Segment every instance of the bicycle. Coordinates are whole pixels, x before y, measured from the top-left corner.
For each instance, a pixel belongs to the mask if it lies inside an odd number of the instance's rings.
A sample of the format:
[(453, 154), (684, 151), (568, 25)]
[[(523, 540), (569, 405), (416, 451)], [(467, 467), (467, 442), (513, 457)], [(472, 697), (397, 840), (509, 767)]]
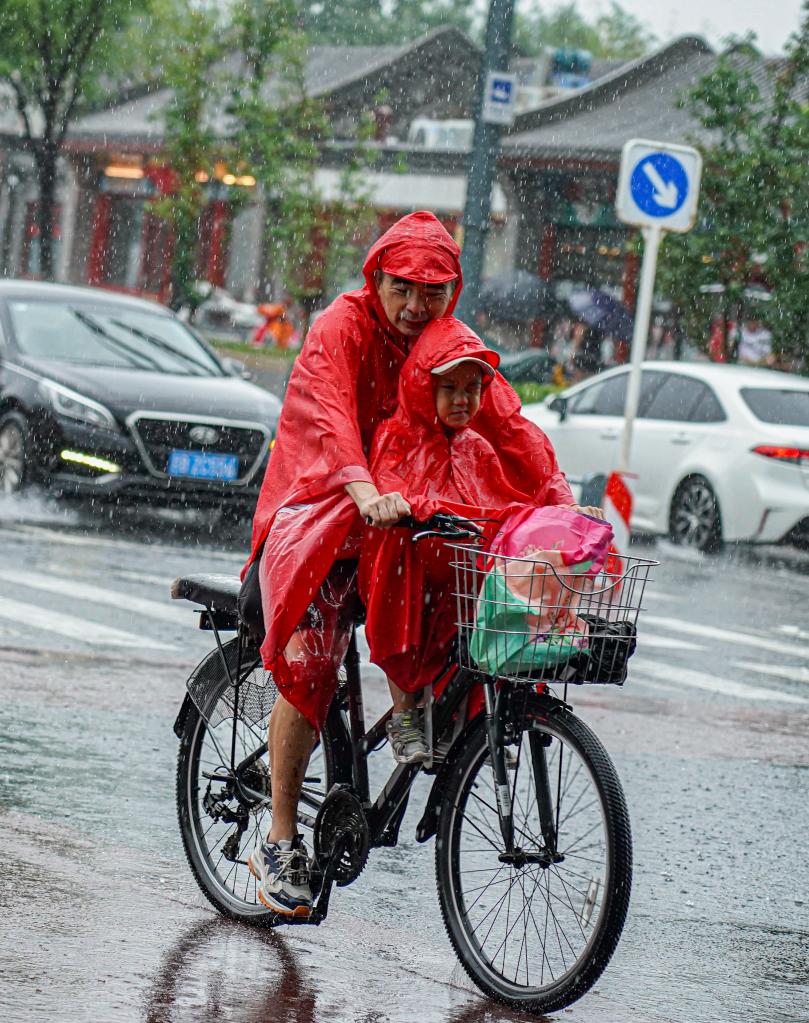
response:
[[(314, 848), (314, 904), (310, 924), (326, 920), (333, 885), (348, 886), (360, 876), (372, 848), (395, 846), (413, 781), (421, 768), (435, 778), (415, 835), (421, 843), (436, 835), (435, 858), (439, 904), (449, 939), (466, 973), (485, 994), (512, 1007), (542, 1014), (567, 1006), (591, 988), (609, 962), (620, 937), (629, 904), (632, 874), (632, 841), (626, 801), (613, 764), (595, 733), (574, 715), (567, 699), (569, 685), (589, 681), (622, 682), (633, 647), (641, 598), (654, 561), (626, 557), (609, 563), (596, 578), (572, 583), (551, 567), (538, 577), (534, 603), (547, 607), (551, 594), (585, 626), (589, 648), (539, 668), (522, 655), (496, 676), (483, 671), (470, 652), (481, 632), (482, 585), (495, 563), (502, 570), (536, 572), (536, 563), (486, 554), (478, 523), (439, 514), (423, 524), (407, 520), (416, 540), (440, 536), (450, 548), (456, 581), (459, 641), (440, 692), (429, 687), (425, 697), (425, 727), (432, 758), (426, 765), (397, 765), (376, 799), (369, 791), (368, 756), (386, 743), (386, 715), (366, 730), (355, 624), (337, 691), (308, 768), (299, 805), (298, 822)], [(268, 832), (272, 809), (265, 726), (278, 692), (237, 616), (238, 579), (190, 575), (174, 582), (171, 596), (202, 604), (200, 627), (212, 630), (217, 646), (191, 674), (174, 729), (180, 741), (177, 770), (178, 818), (188, 863), (204, 895), (225, 917), (270, 927), (279, 922), (257, 899), (257, 885), (245, 861), (256, 839)], [(470, 692), (482, 685), (484, 710), (468, 716)], [(514, 633), (492, 631), (494, 655), (499, 641), (513, 644)], [(235, 638), (223, 643), (221, 632), (236, 630)], [(564, 686), (561, 698), (550, 686)]]

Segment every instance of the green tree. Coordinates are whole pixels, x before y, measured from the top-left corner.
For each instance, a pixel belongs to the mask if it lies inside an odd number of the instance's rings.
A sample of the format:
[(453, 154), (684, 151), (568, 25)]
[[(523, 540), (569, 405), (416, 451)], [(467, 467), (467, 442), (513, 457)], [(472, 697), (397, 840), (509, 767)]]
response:
[(173, 239), (171, 286), (171, 305), (176, 308), (195, 303), (197, 299), (194, 287), (198, 249), (199, 222), (208, 202), (208, 182), (214, 179), (214, 165), (223, 148), (212, 123), (212, 103), (223, 83), (217, 68), (224, 55), (226, 34), (215, 0), (205, 3), (200, 0), (173, 0), (161, 12), (160, 26), (166, 43), (160, 55), (162, 69), (161, 84), (171, 90), (171, 103), (163, 110), (164, 140), (161, 157), (172, 174), (172, 191), (154, 202), (153, 211), (171, 224)]
[(23, 137), (34, 161), (38, 183), (37, 223), (39, 235), (42, 274), (46, 278), (53, 277), (54, 261), (53, 244), (54, 228), (53, 217), (59, 154), (71, 119), (79, 103), (92, 91), (106, 68), (107, 47), (112, 36), (123, 28), (135, 10), (132, 0), (50, 0), (46, 3), (33, 4), (28, 0), (0, 0), (0, 78), (12, 86), (23, 127)]
[(302, 25), (307, 36), (314, 42), (331, 45), (374, 45), (385, 44), (400, 45), (436, 28), (453, 25), (473, 35), (478, 31), (480, 19), (472, 4), (465, 0), (370, 0), (363, 4), (350, 0), (305, 0), (300, 4)]
[(634, 59), (649, 51), (656, 42), (654, 35), (634, 16), (613, 0), (609, 11), (590, 21), (581, 13), (575, 3), (564, 3), (550, 10), (537, 0), (517, 7), (514, 38), (517, 49), (528, 55), (540, 53), (545, 47), (589, 50), (595, 57)]
[(601, 15), (596, 20), (595, 25), (599, 40), (597, 55), (605, 58), (624, 59), (628, 60), (642, 57), (658, 44), (657, 37), (637, 18), (618, 3), (612, 0), (609, 12)]
[[(244, 61), (242, 71), (232, 80), (229, 113), (233, 123), (232, 149), (257, 180), (265, 201), (266, 219), (265, 231), (273, 264), (282, 268), (285, 289), (301, 304), (307, 317), (322, 301), (330, 283), (343, 271), (354, 241), (368, 222), (370, 212), (361, 172), (366, 163), (361, 146), (349, 150), (335, 193), (324, 198), (316, 183), (316, 171), (320, 165), (323, 145), (332, 135), (323, 102), (308, 95), (306, 87), (306, 36), (298, 29), (296, 4), (290, 0), (248, 0), (233, 11), (236, 40)], [(359, 142), (367, 135), (368, 126), (364, 123), (359, 126)]]
[[(809, 157), (809, 109), (804, 98), (809, 84), (809, 2), (804, 2), (802, 27), (791, 41), (783, 61), (763, 61), (750, 40), (732, 47), (683, 101), (713, 141), (701, 146), (704, 161), (700, 200), (700, 222), (690, 234), (666, 237), (658, 272), (658, 289), (679, 308), (687, 335), (706, 344), (712, 320), (739, 324), (748, 316), (764, 320), (772, 330), (777, 351), (797, 366), (809, 369), (809, 182), (805, 170)], [(766, 303), (751, 298), (751, 283), (763, 280), (771, 295)], [(726, 356), (735, 359), (735, 345), (725, 329)]]

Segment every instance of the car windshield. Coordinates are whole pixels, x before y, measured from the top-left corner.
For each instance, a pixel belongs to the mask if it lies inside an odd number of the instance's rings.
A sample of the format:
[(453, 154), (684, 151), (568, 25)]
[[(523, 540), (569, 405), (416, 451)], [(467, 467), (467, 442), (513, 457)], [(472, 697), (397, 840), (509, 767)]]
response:
[(756, 388), (742, 388), (740, 394), (756, 418), (767, 423), (809, 427), (809, 390), (768, 389)]
[(159, 373), (195, 376), (221, 376), (224, 372), (188, 329), (179, 321), (167, 315), (107, 304), (69, 303), (47, 301), (15, 300), (8, 303), (15, 340), (22, 352), (30, 356), (78, 365), (141, 370)]

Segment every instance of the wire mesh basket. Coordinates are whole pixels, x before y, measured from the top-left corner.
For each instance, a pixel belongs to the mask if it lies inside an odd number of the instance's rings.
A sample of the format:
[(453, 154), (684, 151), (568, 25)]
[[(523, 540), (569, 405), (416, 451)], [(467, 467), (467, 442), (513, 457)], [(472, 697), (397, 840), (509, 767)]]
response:
[(593, 575), (576, 572), (573, 566), (565, 567), (555, 552), (542, 551), (533, 557), (517, 558), (494, 554), (473, 545), (449, 544), (455, 575), (460, 666), (487, 676), (522, 681), (530, 680), (581, 683), (624, 684), (628, 661), (635, 649), (638, 617), (651, 569), (660, 562), (641, 558), (609, 555), (602, 570)]
[[(279, 693), (271, 673), (263, 668), (256, 649), (242, 650), (240, 659), (238, 648), (239, 639), (235, 638), (224, 645), (223, 649), (231, 679), (236, 680), (237, 664), (241, 660), (241, 681), (239, 686), (238, 707), (238, 717), (247, 723), (258, 725), (263, 723), (270, 713)], [(236, 696), (234, 685), (227, 685), (223, 690), (222, 683), (228, 676), (222, 661), (222, 653), (216, 648), (205, 657), (193, 671), (186, 684), (189, 695), (199, 711), (212, 727), (216, 727), (226, 720), (232, 718)]]

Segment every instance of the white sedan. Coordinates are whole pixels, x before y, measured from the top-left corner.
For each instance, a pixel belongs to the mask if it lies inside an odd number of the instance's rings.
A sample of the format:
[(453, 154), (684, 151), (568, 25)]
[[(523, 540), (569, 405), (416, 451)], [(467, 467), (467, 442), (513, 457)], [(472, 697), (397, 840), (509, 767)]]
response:
[[(809, 378), (769, 370), (707, 363), (644, 362), (639, 413), (634, 427), (630, 465), (635, 476), (632, 529), (670, 536), (673, 541), (706, 551), (718, 548), (723, 541), (786, 542), (809, 548)], [(562, 469), (571, 476), (610, 472), (617, 467), (629, 367), (619, 367), (582, 382), (557, 395), (523, 409), (524, 415), (541, 427), (552, 440)]]

